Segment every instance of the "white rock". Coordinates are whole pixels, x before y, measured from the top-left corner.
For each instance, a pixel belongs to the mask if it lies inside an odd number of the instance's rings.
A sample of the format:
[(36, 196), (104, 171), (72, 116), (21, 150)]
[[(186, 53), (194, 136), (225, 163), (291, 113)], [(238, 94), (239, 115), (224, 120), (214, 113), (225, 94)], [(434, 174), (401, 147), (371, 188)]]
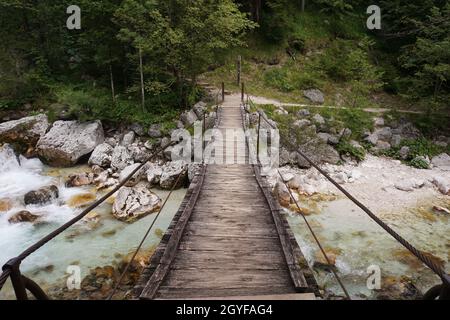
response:
[(443, 153), (439, 155), (432, 158), (431, 162), (433, 165), (433, 166), (445, 171), (450, 171), (450, 157), (447, 153)]
[(110, 166), (111, 162), (112, 154), (114, 149), (113, 148), (110, 144), (106, 143), (102, 143), (95, 148), (89, 159), (88, 164), (92, 166), (96, 165), (105, 168), (109, 166)]
[[(163, 167), (163, 171), (161, 175), (160, 182), (160, 188), (169, 190), (174, 187), (176, 189), (181, 187), (184, 185), (187, 174), (187, 170), (185, 170), (186, 164), (183, 160), (176, 161), (170, 162)], [(174, 186), (180, 174), (181, 174), (178, 184)]]
[(135, 133), (134, 131), (130, 131), (124, 135), (122, 140), (121, 145), (126, 146), (132, 145), (135, 140)]
[(130, 222), (143, 217), (160, 209), (161, 203), (161, 199), (147, 188), (145, 184), (140, 184), (137, 186), (132, 188), (128, 187), (123, 187), (118, 193), (115, 199), (112, 210), (113, 216), (122, 221)]
[(445, 195), (450, 195), (450, 182), (441, 177), (433, 177), (433, 181), (432, 179), (433, 184), (437, 187), (440, 192)]
[(333, 177), (336, 182), (340, 184), (344, 184), (348, 182), (348, 177), (346, 173), (342, 172), (338, 173)]
[(126, 147), (118, 145), (114, 148), (111, 159), (111, 167), (115, 170), (116, 170), (120, 171), (124, 169), (128, 166), (134, 163), (133, 157)]
[(104, 142), (104, 135), (102, 125), (100, 121), (84, 123), (76, 121), (56, 121), (53, 125), (49, 132), (39, 139), (37, 146), (37, 152), (41, 160), (53, 166), (62, 167), (72, 166), (78, 162), (80, 158), (89, 154), (100, 144)]
[[(130, 187), (132, 187), (139, 183), (144, 177), (146, 172), (145, 173), (145, 168), (142, 168), (142, 169), (135, 173), (131, 179), (125, 184), (125, 186)], [(122, 170), (119, 176), (119, 182), (121, 183), (136, 169), (141, 165), (140, 163), (136, 163), (129, 166), (128, 166)]]

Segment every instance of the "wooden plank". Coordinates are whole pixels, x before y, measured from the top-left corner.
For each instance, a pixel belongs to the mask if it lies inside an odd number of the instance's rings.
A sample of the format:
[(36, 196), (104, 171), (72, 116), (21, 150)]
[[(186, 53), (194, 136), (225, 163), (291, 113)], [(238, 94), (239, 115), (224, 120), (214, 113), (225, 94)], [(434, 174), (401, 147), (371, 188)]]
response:
[[(174, 261), (171, 266), (171, 270), (179, 269), (210, 270), (216, 269), (221, 273), (225, 270), (231, 269), (236, 273), (245, 270), (251, 270), (255, 273), (259, 272), (259, 270), (273, 270), (277, 271), (286, 268), (286, 263), (282, 254), (282, 253), (274, 251), (264, 252), (253, 252), (250, 250), (245, 250), (241, 248), (233, 252), (227, 251), (200, 251), (178, 250), (176, 259)], [(272, 247), (276, 248), (275, 242)]]
[(202, 269), (193, 270), (187, 269), (177, 270), (168, 274), (164, 285), (172, 287), (183, 288), (211, 288), (234, 289), (245, 287), (249, 288), (256, 287), (264, 287), (271, 283), (292, 288), (292, 281), (287, 273), (275, 272), (271, 270), (258, 270), (258, 272), (254, 272), (254, 270), (240, 270), (237, 273), (235, 270), (223, 269), (218, 273), (216, 270)]
[(160, 287), (158, 294), (155, 298), (160, 299), (177, 299), (183, 298), (186, 299), (199, 298), (204, 299), (210, 297), (217, 297), (224, 296), (230, 297), (237, 296), (258, 295), (281, 294), (285, 294), (294, 293), (293, 289), (285, 286), (274, 284), (270, 286), (255, 287), (249, 288), (244, 287), (231, 289), (229, 288), (224, 289), (216, 288), (200, 288), (190, 287), (182, 288), (166, 286), (164, 285)]
[[(272, 294), (264, 295), (242, 296), (233, 296), (211, 297), (211, 296), (199, 298), (193, 298), (191, 297), (187, 299), (191, 300), (224, 301), (231, 300), (235, 301), (235, 300), (258, 301), (306, 301), (317, 300), (315, 294), (311, 293), (295, 293), (293, 294)], [(170, 300), (169, 298), (165, 300)]]
[(228, 237), (212, 236), (200, 236), (184, 235), (180, 243), (179, 250), (218, 251), (235, 251), (244, 248), (254, 252), (262, 251), (266, 252), (271, 251), (280, 252), (280, 247), (273, 247), (274, 240), (276, 244), (277, 238), (258, 238), (236, 237), (226, 236)]
[(207, 224), (195, 222), (192, 222), (188, 225), (187, 225), (185, 230), (186, 234), (198, 236), (205, 236), (213, 234), (217, 236), (232, 236), (237, 237), (246, 235), (244, 236), (251, 238), (257, 237), (274, 238), (279, 237), (275, 228), (270, 229), (257, 227), (247, 226), (227, 226), (226, 228), (220, 224), (215, 224), (209, 223)]
[(183, 212), (167, 244), (167, 247), (161, 259), (161, 263), (152, 275), (140, 296), (151, 300), (155, 294), (157, 289), (166, 276), (170, 266), (170, 262), (175, 258), (178, 245), (189, 218), (197, 200), (199, 192), (203, 183), (206, 170), (206, 167), (203, 167), (202, 172), (203, 172), (200, 176), (195, 192), (193, 192), (190, 202)]

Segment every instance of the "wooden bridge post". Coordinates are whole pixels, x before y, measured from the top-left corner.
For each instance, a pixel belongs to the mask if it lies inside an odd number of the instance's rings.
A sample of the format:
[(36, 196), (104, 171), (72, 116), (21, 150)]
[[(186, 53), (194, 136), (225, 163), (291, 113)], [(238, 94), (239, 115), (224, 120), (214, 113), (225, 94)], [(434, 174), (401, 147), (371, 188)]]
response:
[(237, 65), (237, 85), (240, 86), (241, 82), (241, 77), (242, 61), (242, 56), (240, 55), (238, 56)]
[(246, 84), (242, 83), (241, 88), (241, 101), (244, 102), (245, 94), (245, 85)]
[(258, 116), (258, 121), (257, 138), (257, 162), (259, 162), (259, 157), (260, 141), (260, 134), (261, 118), (261, 113), (258, 113), (259, 117)]
[(206, 124), (206, 113), (207, 112), (203, 113), (202, 134), (202, 161), (204, 165), (204, 163), (205, 144), (205, 140)]
[(222, 102), (226, 101), (225, 100), (225, 84), (223, 81), (221, 85), (222, 98)]

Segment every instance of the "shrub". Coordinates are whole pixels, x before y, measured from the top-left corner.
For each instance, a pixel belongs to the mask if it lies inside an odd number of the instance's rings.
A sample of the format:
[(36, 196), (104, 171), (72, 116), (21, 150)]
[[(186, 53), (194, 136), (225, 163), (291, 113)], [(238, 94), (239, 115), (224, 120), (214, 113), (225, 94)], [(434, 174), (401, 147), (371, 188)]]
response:
[(366, 156), (366, 152), (364, 148), (359, 148), (352, 145), (347, 141), (340, 141), (336, 148), (340, 155), (345, 155), (350, 156), (355, 159), (359, 162), (364, 160)]
[(264, 77), (264, 81), (266, 85), (285, 92), (290, 92), (294, 90), (295, 88), (294, 84), (291, 81), (290, 76), (287, 70), (283, 68), (275, 68), (269, 70), (265, 72)]

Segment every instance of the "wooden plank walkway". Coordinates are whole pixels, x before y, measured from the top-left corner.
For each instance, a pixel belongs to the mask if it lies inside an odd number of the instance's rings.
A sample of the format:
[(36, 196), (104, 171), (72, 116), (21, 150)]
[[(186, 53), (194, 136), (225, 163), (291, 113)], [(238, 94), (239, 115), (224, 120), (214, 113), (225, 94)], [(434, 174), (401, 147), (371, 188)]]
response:
[[(222, 141), (225, 156), (234, 158), (233, 164), (213, 165), (205, 166), (200, 174), (195, 177), (178, 212), (135, 290), (141, 299), (178, 299), (220, 297), (260, 297), (268, 295), (279, 295), (289, 297), (297, 292), (311, 292), (311, 275), (294, 237), (267, 187), (262, 180), (257, 169), (248, 163), (248, 152), (244, 140), (229, 144), (225, 135)], [(221, 108), (219, 130), (224, 134), (227, 129), (242, 129), (242, 118), (239, 98), (234, 96), (228, 98)], [(303, 270), (307, 271), (306, 276), (310, 283), (306, 282)], [(305, 299), (311, 299), (311, 295), (304, 295)]]

